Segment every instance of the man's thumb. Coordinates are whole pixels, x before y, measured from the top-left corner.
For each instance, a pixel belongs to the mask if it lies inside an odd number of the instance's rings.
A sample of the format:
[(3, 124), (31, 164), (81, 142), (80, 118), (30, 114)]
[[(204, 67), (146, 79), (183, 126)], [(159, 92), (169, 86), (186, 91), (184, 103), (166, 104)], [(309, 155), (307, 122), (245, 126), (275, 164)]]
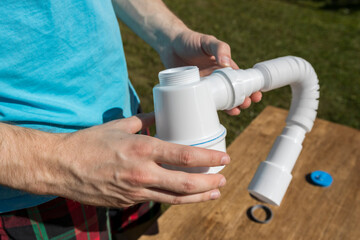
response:
[(128, 118), (122, 119), (119, 122), (118, 127), (119, 127), (124, 131), (130, 133), (136, 133), (140, 131), (149, 127), (155, 123), (155, 116), (154, 112), (150, 112), (152, 113), (144, 113), (138, 114)]

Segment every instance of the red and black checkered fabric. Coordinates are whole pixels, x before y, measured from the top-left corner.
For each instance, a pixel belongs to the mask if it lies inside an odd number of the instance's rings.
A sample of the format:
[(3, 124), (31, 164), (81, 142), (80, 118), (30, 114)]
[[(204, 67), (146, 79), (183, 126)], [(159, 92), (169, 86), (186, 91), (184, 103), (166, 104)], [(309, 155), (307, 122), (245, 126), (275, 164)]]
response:
[(126, 209), (110, 210), (111, 214), (115, 216), (115, 221), (111, 223), (108, 209), (99, 207), (84, 205), (74, 201), (62, 198), (57, 198), (53, 200), (35, 207), (0, 214), (0, 240), (17, 239), (42, 239), (63, 240), (74, 239), (78, 240), (99, 239), (111, 239), (112, 234), (111, 229), (115, 231), (120, 231), (130, 224), (133, 223), (147, 212), (153, 205), (153, 203), (140, 204)]

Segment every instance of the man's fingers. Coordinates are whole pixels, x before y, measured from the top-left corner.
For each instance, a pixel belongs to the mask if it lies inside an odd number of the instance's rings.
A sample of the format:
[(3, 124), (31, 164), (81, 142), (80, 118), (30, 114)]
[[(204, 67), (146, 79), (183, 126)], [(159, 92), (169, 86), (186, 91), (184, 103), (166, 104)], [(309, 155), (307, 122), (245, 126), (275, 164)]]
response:
[(202, 193), (193, 194), (189, 195), (183, 195), (170, 192), (157, 189), (145, 189), (144, 192), (148, 197), (148, 198), (157, 202), (166, 203), (174, 205), (182, 204), (195, 203), (218, 199), (221, 195), (219, 190), (217, 189), (209, 191)]
[(241, 109), (245, 109), (249, 107), (250, 107), (252, 101), (256, 103), (261, 101), (262, 97), (262, 93), (259, 91), (254, 93), (249, 97), (245, 98), (244, 103), (239, 106), (229, 110), (225, 110), (226, 113), (231, 116), (235, 116), (240, 114), (241, 110)]
[(246, 97), (244, 101), (239, 107), (241, 109), (245, 109), (249, 107), (250, 107), (251, 103), (251, 99), (248, 97)]
[(236, 116), (240, 114), (241, 112), (241, 110), (237, 107), (234, 108), (229, 110), (225, 110), (226, 113), (231, 116)]
[(192, 147), (188, 146), (165, 142), (159, 140), (158, 145), (153, 152), (153, 157), (157, 163), (163, 163), (171, 165), (187, 167), (207, 167), (225, 165), (230, 163), (230, 157), (226, 153), (214, 150), (205, 149), (196, 147)]
[(193, 194), (205, 192), (225, 186), (226, 181), (225, 177), (220, 174), (204, 174), (188, 173), (179, 171), (170, 170), (160, 167), (154, 171), (156, 178), (153, 183), (150, 184), (149, 187), (165, 190), (176, 193), (181, 194)]
[(136, 133), (140, 131), (149, 127), (155, 123), (155, 117), (154, 112), (150, 112), (152, 113), (142, 113), (131, 117), (118, 120), (117, 125), (120, 129), (126, 132), (131, 133)]
[(204, 53), (210, 56), (215, 56), (217, 62), (220, 66), (225, 67), (233, 67), (237, 66), (231, 59), (231, 51), (230, 46), (226, 43), (222, 41), (219, 40), (213, 36), (207, 35), (203, 35), (200, 40), (201, 42), (201, 48), (203, 49)]
[(246, 97), (243, 103), (238, 107), (241, 109), (245, 109), (249, 107), (250, 107), (251, 103), (253, 102), (257, 103), (257, 102), (261, 101), (262, 95), (262, 93), (258, 91), (258, 92), (253, 93), (250, 97)]
[(234, 69), (239, 69), (238, 65), (235, 63), (236, 62), (231, 59), (230, 63), (230, 67)]
[(252, 101), (253, 102), (257, 103), (257, 102), (261, 101), (262, 97), (262, 93), (259, 91), (254, 93), (250, 96), (250, 97)]
[(200, 76), (202, 77), (210, 75), (214, 71), (221, 68), (222, 67), (217, 66), (219, 65), (215, 65), (207, 68), (200, 69)]

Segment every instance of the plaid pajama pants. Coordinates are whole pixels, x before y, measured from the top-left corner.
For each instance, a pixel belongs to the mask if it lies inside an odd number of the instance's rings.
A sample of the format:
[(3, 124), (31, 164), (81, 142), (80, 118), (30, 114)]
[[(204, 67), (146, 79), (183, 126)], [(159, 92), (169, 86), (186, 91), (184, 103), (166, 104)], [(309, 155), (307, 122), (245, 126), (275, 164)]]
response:
[(32, 239), (43, 240), (47, 239), (56, 240), (64, 240), (73, 239), (77, 240), (112, 239), (112, 232), (121, 231), (125, 229), (129, 224), (133, 223), (142, 216), (146, 214), (155, 204), (152, 202), (140, 204), (124, 209), (110, 209), (84, 205), (77, 202), (59, 197), (53, 200), (32, 208), (18, 210), (2, 214), (0, 214), (0, 240), (17, 239)]

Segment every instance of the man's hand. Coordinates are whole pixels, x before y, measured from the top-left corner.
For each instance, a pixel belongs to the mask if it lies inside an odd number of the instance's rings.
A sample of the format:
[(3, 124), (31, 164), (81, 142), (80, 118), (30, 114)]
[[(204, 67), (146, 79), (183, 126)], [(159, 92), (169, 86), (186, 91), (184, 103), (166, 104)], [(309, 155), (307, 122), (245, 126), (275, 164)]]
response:
[[(213, 36), (202, 34), (191, 30), (178, 18), (169, 10), (161, 0), (112, 0), (115, 11), (118, 17), (124, 22), (139, 36), (155, 49), (159, 54), (166, 68), (191, 65), (199, 67), (201, 75), (204, 76), (211, 74), (215, 69), (226, 67), (231, 67), (238, 70), (238, 67), (231, 57), (231, 50), (228, 44), (217, 39)], [(261, 92), (257, 92), (246, 98), (243, 104), (226, 112), (231, 115), (236, 115), (240, 114), (240, 109), (248, 108), (252, 102), (259, 102), (262, 96)]]
[[(17, 146), (14, 150), (26, 153), (13, 152), (9, 155), (15, 157), (7, 161), (3, 159), (2, 164), (6, 164), (0, 176), (1, 184), (37, 194), (46, 194), (60, 196), (78, 201), (85, 204), (114, 207), (127, 207), (134, 204), (151, 200), (159, 202), (174, 204), (192, 203), (220, 198), (219, 188), (225, 184), (225, 178), (220, 174), (194, 174), (164, 169), (159, 164), (164, 163), (172, 165), (192, 167), (199, 166), (216, 166), (228, 164), (230, 160), (229, 156), (225, 153), (217, 151), (168, 143), (152, 137), (134, 134), (154, 123), (154, 114), (141, 114), (129, 118), (118, 120), (72, 133), (62, 134), (52, 134), (10, 126), (16, 129), (18, 137), (24, 129), (27, 133), (21, 137), (28, 143), (32, 142), (31, 149), (14, 141)], [(15, 178), (11, 176), (22, 176)], [(6, 151), (11, 151), (9, 147)]]
[[(186, 66), (190, 65), (199, 67), (201, 77), (211, 74), (214, 70), (225, 67), (230, 67), (234, 69), (240, 69), (232, 59), (230, 46), (226, 43), (217, 39), (213, 36), (203, 34), (186, 29), (186, 30), (180, 33), (173, 41), (169, 48), (164, 49), (160, 52), (160, 56), (166, 68), (169, 68), (181, 66)], [(243, 104), (226, 112), (230, 115), (236, 115), (240, 114), (240, 109), (248, 108), (251, 104), (251, 102), (258, 102), (261, 100), (262, 96), (261, 92), (257, 92), (246, 98)]]

